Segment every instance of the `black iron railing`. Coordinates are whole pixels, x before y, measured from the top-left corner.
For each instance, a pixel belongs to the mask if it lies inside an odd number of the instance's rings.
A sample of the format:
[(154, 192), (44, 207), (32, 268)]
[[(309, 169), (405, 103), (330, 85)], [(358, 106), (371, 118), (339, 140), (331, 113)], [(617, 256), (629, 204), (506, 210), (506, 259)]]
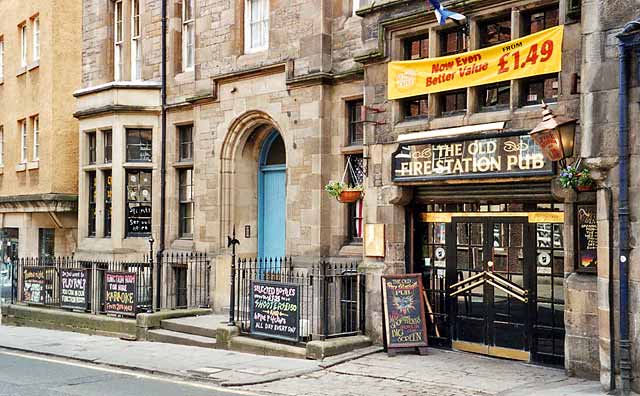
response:
[(149, 312), (153, 309), (152, 264), (146, 259), (132, 262), (77, 260), (72, 257), (59, 257), (55, 258), (21, 258), (14, 262), (15, 268), (14, 273), (17, 278), (17, 289), (12, 302), (63, 308), (61, 270), (83, 270), (88, 284), (87, 292), (85, 296), (86, 304), (85, 308), (75, 308), (88, 312), (101, 313), (105, 312), (104, 306), (106, 293), (105, 286), (105, 276), (107, 272), (131, 273), (136, 275), (135, 294), (136, 307), (133, 313), (144, 312)]
[(162, 282), (163, 286), (161, 302), (161, 308), (165, 309), (202, 308), (206, 308), (210, 307), (210, 299), (211, 285), (210, 280), (211, 268), (211, 261), (205, 253), (183, 252), (173, 252), (162, 255), (160, 265), (163, 270)]
[(241, 258), (237, 260), (235, 278), (235, 321), (241, 332), (247, 334), (251, 334), (251, 283), (255, 280), (278, 282), (298, 285), (300, 298), (299, 317), (299, 335), (302, 342), (319, 339), (364, 334), (365, 316), (365, 276), (357, 271), (357, 263), (338, 263), (320, 262), (307, 266), (295, 266), (292, 258)]

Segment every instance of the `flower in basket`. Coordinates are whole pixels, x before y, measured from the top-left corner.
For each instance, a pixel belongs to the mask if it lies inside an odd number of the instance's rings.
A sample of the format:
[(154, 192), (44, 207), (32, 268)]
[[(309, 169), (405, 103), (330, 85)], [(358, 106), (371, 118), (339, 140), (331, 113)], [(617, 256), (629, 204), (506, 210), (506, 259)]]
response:
[(362, 197), (363, 191), (363, 186), (359, 184), (355, 186), (350, 186), (344, 182), (334, 181), (330, 181), (324, 188), (326, 192), (328, 192), (330, 196), (335, 198), (339, 201), (345, 203), (350, 202), (354, 202), (358, 200)]
[(581, 169), (576, 166), (568, 166), (562, 170), (559, 177), (559, 181), (563, 188), (588, 189), (592, 188), (594, 186), (594, 182), (590, 175), (589, 169)]

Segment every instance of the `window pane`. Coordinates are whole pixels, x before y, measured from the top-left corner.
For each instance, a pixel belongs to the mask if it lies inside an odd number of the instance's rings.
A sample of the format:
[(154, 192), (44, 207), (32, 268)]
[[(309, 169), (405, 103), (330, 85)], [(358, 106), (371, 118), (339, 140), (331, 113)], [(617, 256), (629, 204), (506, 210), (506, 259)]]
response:
[(508, 107), (510, 102), (510, 85), (507, 81), (507, 83), (502, 83), (483, 86), (479, 88), (479, 101), (481, 108), (492, 107), (499, 107), (501, 108)]
[(347, 102), (349, 137), (349, 144), (354, 145), (358, 145), (362, 144), (363, 140), (363, 124), (361, 123), (363, 102), (362, 100), (353, 101)]
[(186, 126), (180, 126), (178, 130), (179, 130), (179, 142), (180, 146), (179, 153), (179, 158), (181, 161), (190, 160), (193, 158), (193, 152), (192, 135), (193, 125), (188, 125)]
[(112, 178), (111, 171), (105, 171), (104, 174), (104, 234), (106, 238), (111, 236), (112, 210)]
[(428, 95), (419, 97), (413, 98), (408, 99), (403, 102), (404, 112), (405, 118), (422, 117), (428, 117)]
[(127, 129), (127, 161), (140, 162), (151, 162), (152, 158), (152, 133), (151, 129)]
[(465, 111), (466, 109), (466, 90), (462, 90), (460, 91), (451, 92), (443, 94), (441, 103), (442, 109), (442, 113), (444, 114), (452, 112)]
[(536, 11), (525, 16), (524, 34), (530, 34), (535, 33), (549, 28), (555, 26), (559, 24), (558, 14), (558, 10), (557, 6), (549, 9)]
[(127, 171), (127, 184), (126, 188), (127, 194), (127, 200), (126, 215), (127, 221), (126, 225), (127, 235), (147, 235), (151, 233), (151, 216), (152, 212), (151, 197), (151, 171), (143, 170), (139, 171)]
[(487, 47), (508, 41), (511, 39), (511, 21), (509, 15), (499, 20), (488, 21), (479, 25), (480, 35), (481, 47)]
[(533, 77), (535, 78), (526, 79), (524, 83), (524, 88), (523, 95), (524, 93), (523, 105), (531, 105), (540, 104), (543, 100), (546, 102), (556, 102), (559, 94), (559, 84), (557, 75), (549, 75), (551, 76)]
[(39, 257), (46, 259), (54, 259), (55, 249), (55, 229), (47, 228), (39, 228)]
[(96, 172), (88, 172), (88, 222), (88, 236), (92, 237), (96, 235)]

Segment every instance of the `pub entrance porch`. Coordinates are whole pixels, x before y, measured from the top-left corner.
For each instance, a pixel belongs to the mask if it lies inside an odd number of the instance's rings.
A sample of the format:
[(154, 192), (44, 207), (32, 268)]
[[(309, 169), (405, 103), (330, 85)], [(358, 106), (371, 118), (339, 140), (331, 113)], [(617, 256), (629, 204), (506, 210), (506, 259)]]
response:
[(413, 232), (411, 236), (413, 245), (407, 271), (422, 274), (431, 312), (426, 312), (430, 322), (429, 330), (430, 345), (441, 345), (460, 350), (513, 359), (561, 366), (564, 362), (564, 246), (563, 228), (564, 216), (562, 205), (549, 203), (493, 204), (466, 203), (462, 204), (437, 204), (417, 205), (412, 208)]

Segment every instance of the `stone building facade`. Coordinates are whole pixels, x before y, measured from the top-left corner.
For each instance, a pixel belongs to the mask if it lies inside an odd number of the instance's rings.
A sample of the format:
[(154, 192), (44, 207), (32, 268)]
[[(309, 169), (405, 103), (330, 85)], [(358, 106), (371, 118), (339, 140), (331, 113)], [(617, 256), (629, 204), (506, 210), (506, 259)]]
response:
[[(603, 388), (620, 387), (628, 380), (634, 390), (638, 389), (637, 323), (636, 222), (638, 209), (632, 197), (629, 206), (630, 231), (628, 260), (620, 248), (618, 215), (626, 211), (619, 208), (620, 133), (628, 133), (630, 197), (636, 192), (637, 105), (626, 108), (628, 131), (620, 122), (620, 60), (623, 56), (628, 66), (628, 103), (637, 101), (637, 55), (638, 23), (626, 24), (639, 16), (639, 8), (627, 1), (450, 1), (444, 5), (468, 17), (468, 42), (450, 50), (453, 21), (440, 27), (422, 2), (383, 1), (356, 13), (363, 17), (363, 50), (355, 58), (364, 65), (364, 104), (380, 110), (372, 118), (380, 123), (366, 126), (364, 145), (370, 159), (365, 198), (364, 224), (382, 224), (385, 237), (385, 257), (369, 257), (365, 248), (364, 270), (370, 273), (371, 285), (378, 285), (380, 276), (391, 273), (420, 272), (441, 330), (438, 337), (431, 328), (431, 341), (460, 349), (563, 365), (569, 374), (601, 380)], [(520, 177), (465, 179), (451, 177), (445, 181), (404, 182), (394, 177), (393, 157), (403, 153), (402, 144), (471, 141), (479, 136), (464, 126), (484, 127), (491, 137), (530, 131), (541, 121), (540, 97), (528, 80), (513, 80), (498, 88), (496, 106), (487, 106), (487, 87), (469, 87), (453, 96), (446, 92), (405, 100), (387, 99), (388, 63), (392, 61), (445, 55), (485, 47), (501, 23), (508, 40), (532, 33), (532, 19), (540, 18), (545, 25), (550, 13), (557, 13), (555, 24), (563, 24), (562, 69), (548, 97), (546, 83), (542, 86), (543, 97), (554, 113), (578, 119), (572, 164), (580, 160), (597, 182), (597, 192), (577, 192), (560, 188), (556, 174), (543, 179)], [(450, 297), (452, 285), (482, 270), (494, 271), (521, 285), (527, 285), (526, 266), (533, 267), (529, 280), (529, 308), (527, 341), (516, 348), (528, 351), (524, 356), (495, 348), (515, 343), (500, 336), (509, 332), (507, 324), (517, 322), (517, 310), (499, 310), (506, 295), (494, 288), (477, 288), (467, 297)], [(372, 286), (368, 295), (368, 332), (381, 336), (380, 294)], [(592, 232), (597, 228), (589, 263), (585, 262), (580, 230), (588, 216)], [(471, 258), (462, 254), (484, 244), (470, 239), (469, 229), (489, 239), (489, 257)], [(628, 300), (629, 339), (621, 343), (620, 300)], [(514, 263), (509, 257), (507, 267), (499, 268), (500, 255), (508, 256), (515, 247), (525, 273), (511, 273)], [(628, 262), (628, 299), (621, 297), (620, 265)], [(530, 233), (519, 233), (513, 219), (523, 215), (527, 211)], [(469, 329), (487, 336), (468, 345)], [(484, 313), (473, 313), (474, 298), (484, 301)], [(483, 327), (473, 327), (473, 320), (484, 317)], [(554, 309), (552, 322), (545, 319), (550, 305)], [(620, 42), (637, 43), (629, 46), (622, 52)], [(532, 255), (527, 264), (527, 243)], [(612, 381), (612, 366), (618, 379)]]
[[(226, 239), (236, 227), (240, 241), (240, 256), (293, 256), (310, 261), (329, 256), (362, 257), (361, 234), (349, 235), (348, 209), (322, 191), (328, 180), (342, 178), (347, 156), (363, 152), (359, 138), (349, 139), (349, 114), (357, 117), (362, 94), (362, 67), (353, 60), (352, 51), (360, 45), (361, 24), (350, 0), (318, 3), (313, 1), (233, 1), (224, 4), (208, 0), (186, 1), (167, 1), (167, 34), (166, 227), (165, 250), (203, 250), (215, 257), (214, 309), (227, 307), (229, 258)], [(113, 1), (84, 0), (82, 88), (76, 91), (81, 153), (80, 158), (79, 255), (125, 258), (149, 251), (149, 236), (159, 247), (161, 212), (161, 0)]]
[[(609, 203), (617, 200), (617, 137), (618, 53), (616, 36), (638, 9), (626, 2), (557, 0), (451, 1), (444, 5), (467, 16), (468, 26), (439, 25), (424, 1), (311, 1), (239, 0), (223, 4), (209, 0), (167, 0), (166, 143), (162, 144), (161, 45), (161, 0), (84, 0), (82, 87), (75, 92), (80, 146), (78, 256), (119, 258), (138, 257), (149, 250), (149, 237), (169, 251), (206, 251), (214, 257), (213, 308), (220, 311), (227, 306), (229, 259), (226, 237), (236, 229), (241, 257), (289, 255), (311, 262), (320, 258), (363, 261), (359, 268), (367, 274), (367, 333), (377, 341), (382, 340), (381, 275), (421, 272), (433, 310), (431, 343), (469, 351), (564, 366), (570, 374), (600, 379), (604, 387), (610, 387), (611, 341), (618, 342), (618, 271), (610, 279), (609, 260), (616, 261), (617, 234), (608, 237), (618, 220), (609, 214)], [(417, 145), (513, 143), (530, 158), (542, 158), (527, 134), (540, 122), (543, 99), (554, 113), (578, 119), (572, 163), (580, 158), (598, 184), (597, 192), (577, 192), (559, 187), (557, 167), (544, 162), (544, 172), (502, 173), (496, 176), (403, 179), (396, 176), (395, 162)], [(559, 25), (564, 26), (561, 72), (403, 99), (388, 99), (388, 62), (458, 54), (503, 43)], [(346, 162), (357, 164), (356, 179), (364, 175), (364, 204), (342, 205), (322, 191), (327, 182), (344, 178)], [(451, 287), (481, 272), (498, 273), (513, 290), (523, 289), (521, 299), (488, 285), (453, 297)], [(596, 254), (588, 262), (578, 232), (588, 214), (597, 219)], [(636, 271), (631, 267), (631, 344), (635, 343)], [(163, 148), (166, 154), (166, 200), (162, 211)], [(631, 170), (634, 166), (636, 126), (630, 127)], [(636, 348), (632, 347), (632, 372), (637, 372)], [(632, 77), (631, 101), (635, 100), (637, 83)], [(637, 108), (630, 107), (630, 120), (637, 119)], [(633, 231), (636, 206), (630, 205)]]
[(43, 257), (72, 254), (76, 247), (77, 221), (77, 121), (73, 116), (74, 104), (68, 99), (80, 83), (79, 71), (81, 60), (81, 5), (74, 1), (23, 1), (1, 0), (0, 5), (0, 114), (0, 223), (3, 257)]

